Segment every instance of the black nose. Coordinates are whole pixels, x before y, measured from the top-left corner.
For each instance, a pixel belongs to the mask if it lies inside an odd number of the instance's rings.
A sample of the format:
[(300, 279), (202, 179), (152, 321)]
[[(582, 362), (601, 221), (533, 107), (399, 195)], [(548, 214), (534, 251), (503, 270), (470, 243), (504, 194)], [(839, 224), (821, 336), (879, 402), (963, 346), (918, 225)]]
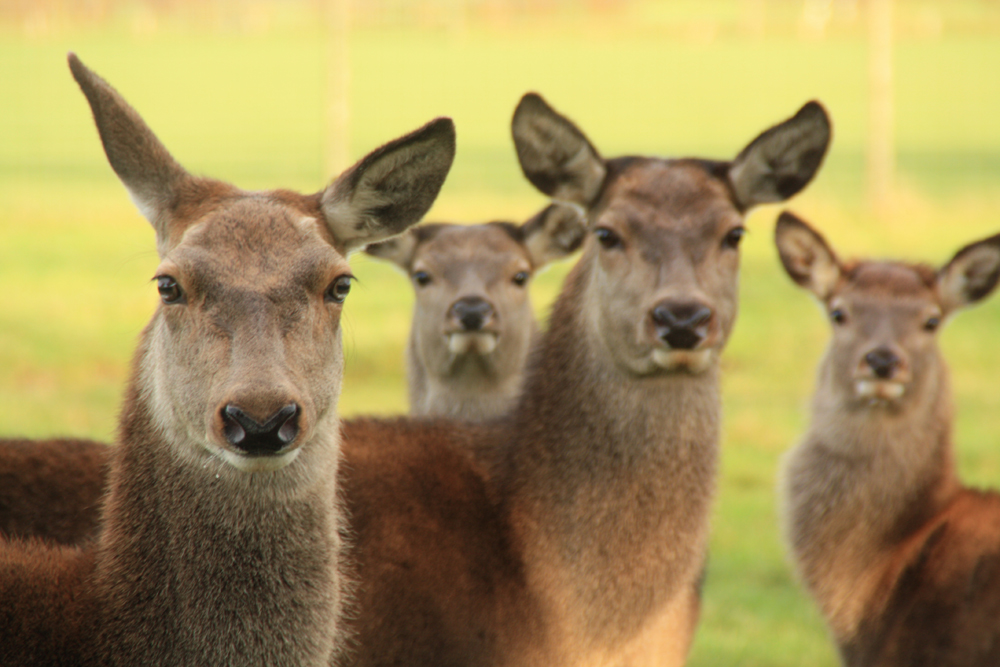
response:
[(465, 331), (476, 331), (481, 329), (492, 317), (494, 313), (493, 305), (481, 297), (463, 297), (452, 304), (450, 311), (452, 317), (458, 320)]
[(250, 455), (263, 455), (274, 454), (293, 442), (299, 433), (298, 418), (301, 410), (295, 403), (285, 406), (269, 417), (262, 425), (235, 405), (229, 404), (224, 407), (221, 414), (224, 425), (224, 435), (231, 445)]
[(681, 302), (663, 301), (651, 310), (652, 319), (656, 326), (659, 337), (667, 343), (672, 349), (693, 349), (703, 340), (706, 334), (704, 327), (712, 317), (712, 310), (705, 305), (695, 302)]
[(888, 379), (892, 377), (896, 369), (900, 363), (900, 359), (890, 349), (881, 346), (865, 355), (865, 360), (876, 376), (881, 379)]

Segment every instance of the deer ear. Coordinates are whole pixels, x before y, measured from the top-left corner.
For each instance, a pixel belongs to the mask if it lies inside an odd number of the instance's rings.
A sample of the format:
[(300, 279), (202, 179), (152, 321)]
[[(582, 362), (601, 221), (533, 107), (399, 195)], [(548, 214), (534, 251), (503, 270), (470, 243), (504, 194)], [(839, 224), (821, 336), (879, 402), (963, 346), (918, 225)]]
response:
[(165, 252), (169, 237), (170, 211), (177, 205), (183, 185), (194, 179), (177, 163), (135, 110), (104, 80), (85, 66), (74, 53), (69, 53), (68, 60), (71, 72), (88, 101), (108, 160), (140, 211), (154, 227), (161, 255)]
[(394, 263), (408, 272), (412, 264), (418, 241), (415, 229), (411, 228), (399, 235), (388, 240), (366, 246), (363, 251), (369, 255)]
[(434, 202), (447, 176), (455, 155), (455, 129), (450, 118), (439, 118), (411, 133), (388, 143), (372, 152), (346, 171), (321, 193), (321, 206), (328, 226), (338, 244), (348, 251), (397, 235), (422, 218)]
[(841, 265), (835, 254), (823, 237), (805, 222), (790, 212), (785, 211), (781, 213), (778, 219), (775, 232), (775, 240), (781, 261), (788, 275), (799, 285), (813, 292), (823, 302), (828, 299), (842, 274)]
[(524, 223), (521, 227), (523, 241), (535, 270), (550, 262), (564, 257), (576, 251), (582, 244), (586, 234), (586, 216), (579, 206), (566, 204), (553, 203)]
[(606, 173), (606, 168), (601, 157), (582, 132), (569, 120), (555, 111), (537, 93), (526, 93), (518, 104), (512, 120), (512, 133), (519, 162), (526, 177), (537, 189), (552, 198), (589, 207), (599, 195)]
[(831, 128), (829, 117), (823, 107), (816, 101), (810, 101), (791, 118), (763, 132), (746, 147), (729, 166), (729, 177), (739, 208), (746, 210), (758, 204), (786, 200), (801, 190), (812, 179), (822, 162), (830, 142)]
[(965, 246), (938, 272), (937, 286), (945, 311), (951, 311), (970, 305), (987, 297), (996, 287), (1000, 278), (1000, 233), (986, 239)]

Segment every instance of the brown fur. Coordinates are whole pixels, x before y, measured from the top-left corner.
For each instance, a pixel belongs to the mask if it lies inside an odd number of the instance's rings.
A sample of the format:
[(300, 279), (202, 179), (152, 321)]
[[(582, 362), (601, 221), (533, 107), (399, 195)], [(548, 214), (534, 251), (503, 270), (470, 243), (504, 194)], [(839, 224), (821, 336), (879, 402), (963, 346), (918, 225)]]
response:
[[(70, 549), (19, 539), (0, 544), (0, 665), (132, 665), (153, 662), (160, 665), (329, 665), (345, 648), (342, 607), (348, 584), (341, 563), (343, 515), (337, 493), (340, 444), (337, 408), (343, 365), (339, 324), (348, 269), (345, 250), (401, 232), (427, 212), (455, 155), (452, 123), (444, 118), (372, 152), (318, 195), (303, 196), (288, 192), (243, 192), (227, 184), (191, 177), (174, 161), (134, 110), (111, 88), (71, 54), (69, 66), (91, 104), (109, 161), (157, 232), (161, 263), (157, 273), (162, 303), (140, 339), (120, 419), (117, 445), (112, 454), (103, 518), (96, 543)], [(294, 416), (275, 421), (289, 405)]]
[[(581, 132), (530, 94), (515, 112), (515, 141), (525, 170), (546, 187), (555, 183), (559, 194), (587, 210), (589, 229), (613, 228), (624, 239), (622, 248), (607, 249), (591, 234), (552, 311), (551, 324), (532, 356), (521, 399), (508, 415), (479, 425), (414, 419), (348, 421), (344, 425), (343, 485), (354, 532), (358, 576), (355, 665), (678, 665), (684, 663), (697, 619), (699, 586), (703, 572), (718, 439), (718, 358), (735, 320), (739, 253), (724, 242), (757, 199), (733, 201), (732, 188), (699, 161), (632, 158), (615, 160), (579, 159), (566, 168), (559, 155), (580, 156)], [(669, 295), (699, 297), (714, 308), (710, 331), (697, 350), (669, 350), (650, 321), (650, 309)], [(813, 141), (824, 148), (829, 135), (825, 119), (812, 118)], [(521, 126), (525, 112), (547, 130), (534, 137)], [(818, 163), (796, 173), (800, 188), (811, 178)], [(600, 191), (589, 193), (574, 188), (594, 181), (601, 174)], [(656, 349), (672, 361), (669, 369), (652, 358)], [(732, 166), (716, 162), (716, 172), (727, 178)], [(800, 127), (798, 116), (775, 135)], [(690, 361), (693, 354), (704, 354), (708, 363)], [(552, 137), (569, 137), (569, 147)]]
[[(467, 225), (432, 223), (413, 228), (401, 237), (368, 247), (365, 252), (394, 262), (410, 276), (416, 295), (407, 356), (410, 414), (417, 416), (445, 416), (476, 421), (498, 416), (510, 410), (520, 393), (525, 362), (538, 329), (528, 291), (530, 278), (552, 260), (564, 257), (578, 248), (586, 232), (578, 207), (552, 204), (522, 225), (504, 222)], [(473, 298), (490, 308), (480, 327), (471, 330), (463, 326), (454, 306)]]
[(76, 544), (96, 534), (101, 502), (104, 493), (110, 449), (107, 445), (89, 440), (60, 439), (46, 440), (0, 439), (0, 539), (36, 537), (60, 544)]
[[(952, 410), (947, 368), (936, 343), (934, 320), (943, 320), (957, 308), (985, 297), (995, 286), (1000, 267), (1000, 235), (966, 247), (938, 272), (924, 265), (868, 261), (840, 262), (821, 236), (802, 221), (785, 212), (779, 221), (777, 240), (784, 264), (795, 281), (809, 287), (832, 313), (834, 336), (820, 369), (810, 431), (786, 459), (782, 483), (788, 540), (800, 575), (822, 610), (846, 664), (853, 666), (983, 666), (1000, 664), (1000, 494), (963, 489), (954, 470), (951, 436)], [(874, 350), (890, 350), (899, 361), (886, 377), (876, 376), (866, 357)]]

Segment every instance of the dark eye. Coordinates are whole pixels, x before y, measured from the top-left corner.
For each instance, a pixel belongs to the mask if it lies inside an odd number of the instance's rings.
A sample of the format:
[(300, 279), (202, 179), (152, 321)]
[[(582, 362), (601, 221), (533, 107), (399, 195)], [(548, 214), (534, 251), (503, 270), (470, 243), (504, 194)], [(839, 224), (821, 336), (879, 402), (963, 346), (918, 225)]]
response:
[(745, 235), (747, 230), (743, 227), (736, 227), (727, 233), (722, 242), (723, 248), (732, 249), (736, 249)]
[(936, 331), (940, 324), (940, 318), (935, 316), (934, 316), (927, 319), (923, 327), (925, 331), (932, 332)]
[(327, 289), (324, 295), (325, 301), (339, 304), (343, 303), (350, 291), (352, 276), (348, 275), (343, 275), (334, 280)]
[(428, 285), (432, 281), (430, 274), (424, 271), (417, 271), (413, 273), (412, 278), (416, 284), (422, 287)]
[(603, 248), (607, 249), (622, 248), (623, 244), (619, 236), (609, 229), (605, 227), (598, 227), (594, 232), (594, 234)]
[(170, 305), (176, 304), (184, 302), (184, 294), (176, 280), (170, 276), (165, 275), (156, 277), (158, 290), (163, 303)]
[(524, 271), (520, 271), (513, 276), (512, 281), (515, 285), (520, 286), (524, 286), (527, 282), (530, 276), (528, 272)]
[(833, 322), (837, 324), (844, 324), (847, 320), (847, 316), (845, 312), (840, 308), (836, 308), (830, 312), (830, 317)]

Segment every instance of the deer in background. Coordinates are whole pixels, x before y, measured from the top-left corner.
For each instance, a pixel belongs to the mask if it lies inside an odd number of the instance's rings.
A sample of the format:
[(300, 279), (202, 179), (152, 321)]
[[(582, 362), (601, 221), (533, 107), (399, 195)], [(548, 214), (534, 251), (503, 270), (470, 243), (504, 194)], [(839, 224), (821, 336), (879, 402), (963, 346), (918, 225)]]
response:
[(455, 153), (452, 121), (441, 118), (372, 152), (319, 193), (304, 196), (287, 190), (247, 192), (220, 181), (192, 176), (175, 161), (134, 110), (110, 86), (70, 54), (70, 69), (90, 103), (108, 160), (142, 213), (154, 226), (161, 263), (155, 273), (161, 304), (140, 338), (121, 413), (117, 446), (113, 452), (101, 527), (95, 544), (71, 548), (18, 540), (0, 543), (0, 662), (4, 665), (223, 665), (328, 665), (345, 647), (341, 615), (345, 586), (341, 563), (343, 515), (336, 485), (341, 451), (337, 407), (343, 367), (339, 321), (351, 281), (346, 252), (402, 232), (426, 213), (443, 183)]
[(1000, 279), (1000, 234), (964, 247), (942, 268), (888, 261), (841, 261), (823, 237), (806, 223), (786, 211), (777, 222), (776, 241), (782, 263), (792, 279), (820, 300), (832, 324), (833, 336), (819, 369), (811, 425), (802, 442), (785, 457), (781, 486), (787, 539), (799, 574), (824, 615), (847, 666), (986, 667), (1000, 664), (1000, 494), (964, 488), (955, 472), (952, 444), (952, 409), (947, 366), (937, 345), (937, 331), (957, 310), (986, 298)]
[(413, 283), (416, 298), (407, 354), (410, 415), (480, 420), (498, 416), (510, 410), (520, 393), (526, 360), (538, 329), (528, 291), (530, 279), (542, 267), (577, 250), (583, 239), (585, 231), (579, 207), (552, 204), (521, 225), (499, 221), (479, 225), (425, 224), (391, 240), (368, 246), (366, 253), (395, 263), (407, 273)]
[(569, 274), (552, 310), (551, 323), (531, 355), (520, 400), (506, 416), (481, 424), (417, 419), (345, 420), (343, 483), (355, 542), (357, 651), (350, 657), (353, 665), (683, 665), (697, 620), (719, 437), (719, 358), (736, 320), (740, 242), (745, 212), (757, 204), (788, 199), (806, 185), (818, 170), (830, 139), (829, 120), (815, 101), (754, 139), (733, 161), (636, 157), (603, 159), (579, 129), (534, 93), (518, 104), (511, 127), (523, 172), (545, 195), (584, 208), (588, 231), (580, 260)]

